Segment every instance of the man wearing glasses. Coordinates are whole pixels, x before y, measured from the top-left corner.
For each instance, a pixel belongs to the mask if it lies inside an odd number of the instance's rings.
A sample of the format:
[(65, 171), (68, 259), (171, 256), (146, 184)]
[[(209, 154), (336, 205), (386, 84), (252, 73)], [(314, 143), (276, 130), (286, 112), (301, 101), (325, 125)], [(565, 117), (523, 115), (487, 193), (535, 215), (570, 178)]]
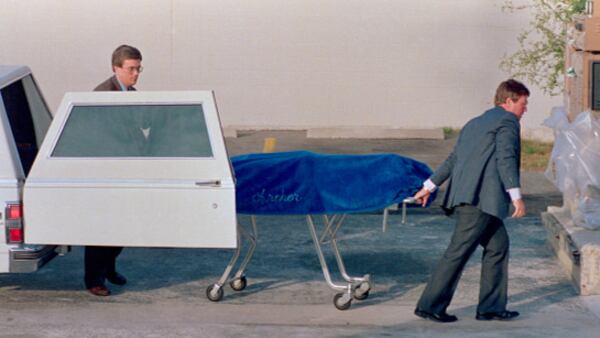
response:
[(143, 67), (141, 66), (142, 56), (139, 50), (134, 47), (126, 45), (121, 45), (112, 53), (112, 67), (114, 75), (96, 87), (93, 91), (122, 91), (135, 90), (134, 85), (136, 84), (140, 74), (143, 70)]
[[(85, 274), (84, 278), (86, 287), (91, 294), (98, 296), (109, 296), (111, 292), (105, 285), (106, 280), (115, 285), (124, 285), (127, 281), (125, 277), (116, 271), (116, 259), (123, 249), (122, 247), (108, 247), (86, 246), (84, 256)], [(112, 68), (114, 75), (97, 86), (93, 91), (124, 91), (137, 90), (133, 87), (137, 82), (139, 76), (143, 69), (141, 65), (142, 57), (140, 52), (137, 48), (126, 45), (121, 45), (112, 53)]]

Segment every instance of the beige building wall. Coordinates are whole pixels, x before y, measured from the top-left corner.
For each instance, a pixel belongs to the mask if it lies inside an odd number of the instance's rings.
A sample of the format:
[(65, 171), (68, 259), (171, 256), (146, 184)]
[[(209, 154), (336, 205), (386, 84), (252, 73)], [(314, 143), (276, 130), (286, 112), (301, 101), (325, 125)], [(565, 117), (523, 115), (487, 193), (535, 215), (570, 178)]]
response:
[[(87, 91), (111, 75), (110, 54), (117, 45), (127, 43), (142, 49), (145, 69), (137, 86), (139, 90), (214, 89), (224, 126), (229, 128), (254, 129), (366, 128), (376, 134), (379, 128), (426, 129), (461, 126), (471, 117), (491, 106), (495, 86), (508, 76), (497, 69), (501, 56), (516, 50), (516, 35), (527, 25), (529, 18), (525, 13), (504, 13), (500, 10), (501, 0), (129, 0), (0, 0), (0, 64), (28, 64), (33, 70), (53, 111), (66, 91)], [(547, 97), (534, 87), (523, 125), (527, 133), (548, 134), (540, 124), (549, 114), (551, 107), (562, 103), (562, 97)]]

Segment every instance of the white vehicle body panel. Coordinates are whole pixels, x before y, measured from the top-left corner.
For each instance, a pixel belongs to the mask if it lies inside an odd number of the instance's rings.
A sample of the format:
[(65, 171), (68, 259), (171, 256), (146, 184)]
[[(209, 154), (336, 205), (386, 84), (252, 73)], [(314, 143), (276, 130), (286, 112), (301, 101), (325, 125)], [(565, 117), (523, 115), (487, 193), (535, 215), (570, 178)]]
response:
[[(61, 103), (26, 181), (24, 190), (25, 238), (26, 243), (73, 245), (134, 246), (155, 247), (236, 248), (235, 187), (212, 91), (189, 91), (184, 92), (103, 92), (67, 93)], [(69, 132), (65, 126), (75, 109), (120, 109), (143, 110), (145, 106), (159, 107), (163, 115), (171, 117), (169, 109), (183, 105), (200, 108), (204, 116), (207, 138), (210, 142), (210, 156), (85, 156), (57, 155), (63, 137)], [(145, 133), (157, 133), (162, 124), (149, 126)], [(79, 146), (71, 142), (71, 148)]]
[[(61, 184), (41, 186), (37, 185), (33, 192), (29, 189), (25, 201), (27, 220), (26, 241), (38, 243), (57, 243), (62, 244), (153, 247), (189, 247), (220, 248), (235, 247), (235, 227), (226, 225), (235, 224), (235, 218), (227, 217), (235, 214), (235, 207), (231, 199), (233, 188), (221, 189), (198, 188), (191, 182), (180, 186), (153, 187), (115, 184), (100, 184), (65, 187)], [(46, 208), (50, 201), (58, 201), (50, 208)], [(35, 227), (36, 222), (45, 226)], [(44, 206), (39, 209), (34, 206)]]
[[(4, 213), (3, 206), (0, 210), (1, 215), (0, 220), (0, 273), (6, 272), (10, 272), (10, 249), (17, 245), (5, 243), (5, 236), (6, 230), (4, 220)], [(19, 192), (22, 191), (22, 185), (15, 179), (4, 179), (0, 179), (0, 200), (3, 203), (17, 201), (20, 199)]]

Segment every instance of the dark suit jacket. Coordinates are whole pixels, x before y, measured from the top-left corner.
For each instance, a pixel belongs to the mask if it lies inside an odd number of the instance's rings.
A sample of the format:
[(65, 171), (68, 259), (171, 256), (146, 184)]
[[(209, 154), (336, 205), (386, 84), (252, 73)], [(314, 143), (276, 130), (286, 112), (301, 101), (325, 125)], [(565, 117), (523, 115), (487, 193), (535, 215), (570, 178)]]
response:
[[(109, 78), (100, 84), (95, 88), (94, 87), (94, 91), (121, 91), (121, 88), (115, 76), (113, 74), (113, 76)], [(131, 87), (127, 88), (128, 91), (133, 90), (137, 90), (133, 87)]]
[(502, 219), (508, 216), (510, 197), (506, 190), (512, 188), (520, 187), (520, 126), (519, 121), (515, 115), (498, 106), (467, 122), (461, 131), (453, 151), (445, 161), (434, 173), (430, 179), (438, 186), (449, 178), (447, 190), (441, 207), (451, 213), (454, 207), (464, 203), (476, 206), (484, 212)]

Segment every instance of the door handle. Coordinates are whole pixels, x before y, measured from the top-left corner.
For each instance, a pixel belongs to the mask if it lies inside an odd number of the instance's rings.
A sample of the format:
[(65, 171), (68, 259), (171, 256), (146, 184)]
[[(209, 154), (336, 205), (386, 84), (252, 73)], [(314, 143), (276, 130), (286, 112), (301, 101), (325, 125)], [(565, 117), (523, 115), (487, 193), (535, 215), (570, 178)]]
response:
[(205, 186), (220, 187), (221, 185), (221, 181), (219, 180), (209, 180), (205, 181), (199, 181), (195, 182), (195, 185), (201, 187)]

